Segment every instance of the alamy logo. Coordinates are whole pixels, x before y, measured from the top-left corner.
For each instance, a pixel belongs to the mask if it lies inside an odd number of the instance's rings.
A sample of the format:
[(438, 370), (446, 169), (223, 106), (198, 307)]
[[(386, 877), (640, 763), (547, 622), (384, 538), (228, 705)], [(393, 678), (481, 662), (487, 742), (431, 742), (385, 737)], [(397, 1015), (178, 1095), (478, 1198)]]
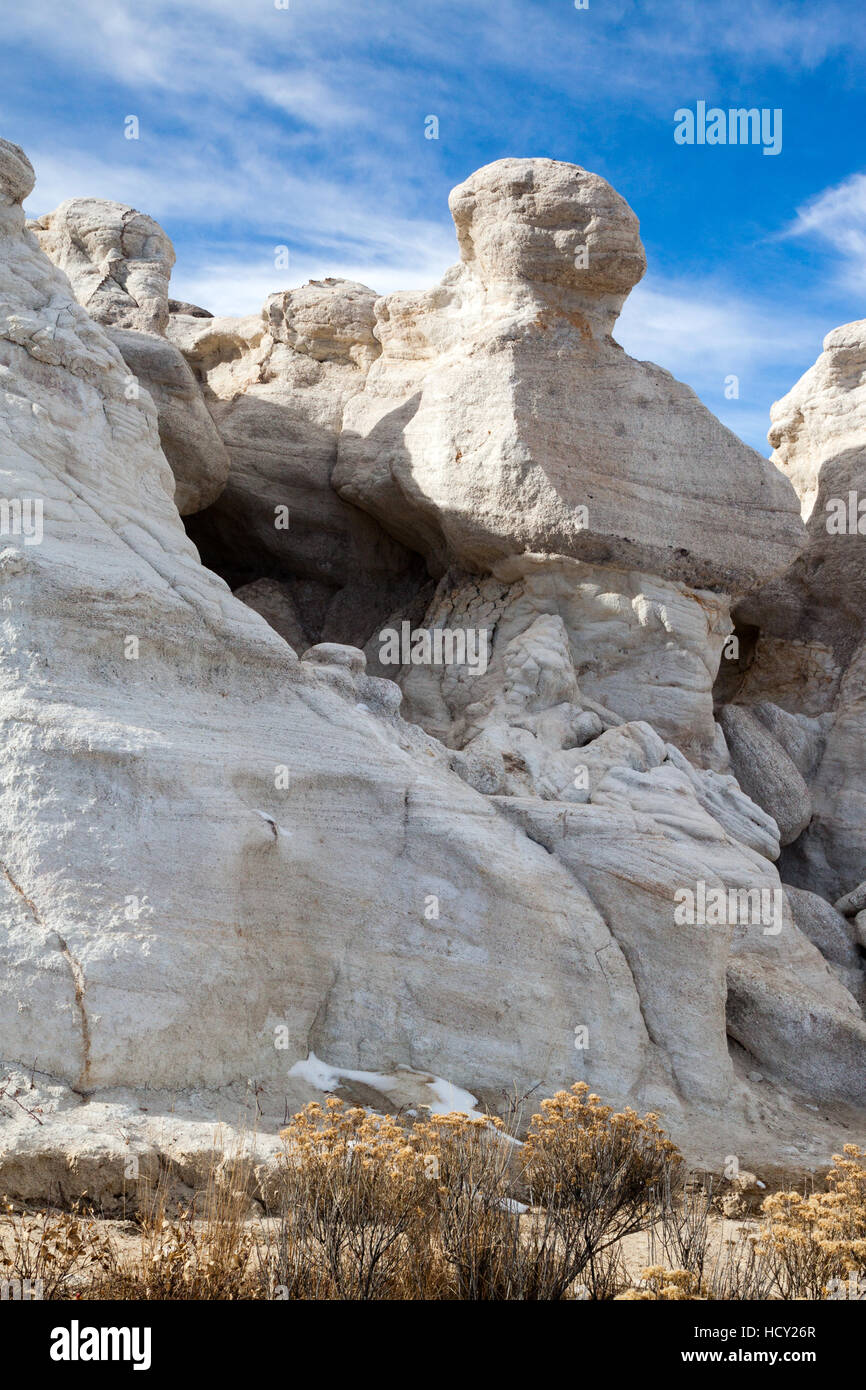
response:
[(848, 491), (847, 499), (835, 497), (829, 498), (826, 503), (826, 530), (828, 534), (853, 534), (866, 535), (866, 498), (860, 500), (857, 491)]
[(379, 660), (382, 665), (451, 665), (465, 666), (481, 676), (486, 672), (488, 661), (488, 629), (452, 628), (413, 629), (408, 621), (403, 621), (399, 634), (395, 628), (384, 628), (379, 635), (380, 646)]
[(866, 1281), (862, 1270), (850, 1270), (847, 1276), (833, 1276), (828, 1280), (826, 1296), (828, 1300), (841, 1300), (866, 1301)]
[(149, 1370), (151, 1365), (151, 1344), (152, 1332), (149, 1327), (81, 1327), (77, 1319), (72, 1321), (69, 1327), (55, 1327), (51, 1333), (50, 1358), (55, 1361), (132, 1361), (134, 1370)]
[(0, 536), (23, 536), (25, 545), (40, 544), (43, 538), (43, 500), (39, 498), (0, 498)]
[(0, 1301), (41, 1301), (44, 1297), (44, 1286), (42, 1278), (32, 1279), (23, 1279), (0, 1280)]
[(696, 882), (695, 887), (677, 889), (674, 894), (674, 922), (678, 925), (712, 926), (717, 925), (761, 925), (764, 935), (779, 935), (783, 924), (783, 893), (781, 889), (760, 888), (744, 889), (707, 887), (703, 880)]
[(778, 155), (782, 148), (782, 108), (707, 108), (706, 101), (699, 100), (694, 111), (689, 108), (678, 108), (674, 114), (675, 127), (674, 138), (676, 143), (682, 145), (763, 145), (763, 155)]

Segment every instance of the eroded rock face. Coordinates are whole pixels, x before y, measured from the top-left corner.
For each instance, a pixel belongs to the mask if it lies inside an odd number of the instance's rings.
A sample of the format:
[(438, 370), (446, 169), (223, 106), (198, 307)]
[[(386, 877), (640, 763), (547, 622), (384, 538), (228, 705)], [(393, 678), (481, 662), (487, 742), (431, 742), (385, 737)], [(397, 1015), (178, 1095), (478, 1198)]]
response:
[(156, 335), (135, 330), (108, 328), (107, 334), (119, 349), (130, 371), (149, 393), (156, 407), (160, 442), (175, 478), (175, 503), (181, 515), (191, 515), (215, 502), (225, 488), (230, 468), (229, 456), (205, 405), (198, 383), (180, 351), (171, 343)]
[(173, 245), (161, 227), (150, 217), (122, 204), (98, 198), (68, 199), (55, 210), (32, 224), (44, 252), (69, 278), (76, 298), (93, 319), (105, 325), (163, 334), (168, 322), (168, 285), (175, 258)]
[(809, 823), (812, 813), (812, 804), (808, 788), (796, 765), (780, 743), (747, 706), (725, 705), (718, 714), (731, 757), (732, 770), (744, 791), (770, 814), (778, 825), (781, 845), (788, 844), (797, 838)]
[(401, 541), (424, 554), (436, 575), (453, 565), (478, 572), (521, 552), (558, 554), (736, 594), (786, 568), (797, 554), (801, 531), (795, 494), (776, 469), (723, 428), (690, 391), (659, 368), (631, 360), (609, 336), (619, 306), (645, 267), (636, 219), (622, 199), (597, 175), (550, 159), (501, 160), (478, 171), (451, 195), (462, 261), (429, 293), (396, 293), (376, 303), (376, 334), (383, 347), (362, 391), (346, 405), (334, 483), (343, 498), (371, 512)]
[(371, 517), (342, 501), (330, 486), (345, 402), (363, 388), (366, 375), (380, 348), (373, 334), (375, 294), (366, 287), (349, 281), (327, 280), (270, 296), (260, 315), (240, 320), (173, 317), (169, 333), (197, 374), (211, 415), (232, 459), (228, 483), (217, 504), (193, 523), (189, 531), (207, 561), (238, 586), (262, 574), (281, 583), (298, 612), (308, 643), (319, 639), (365, 643), (378, 617), (411, 600), (427, 576), (422, 563), (389, 535)]
[[(2, 699), (3, 818), (0, 1057), (27, 1059), (82, 1098), (117, 1086), (179, 1093), (229, 1087), (252, 1075), (279, 1124), (287, 1070), (312, 1050), (337, 1065), (388, 1069), (436, 1058), (435, 1074), (495, 1091), (515, 1078), (534, 1086), (539, 1070), (566, 1081), (579, 1070), (607, 1093), (631, 1093), (647, 1070), (647, 1042), (637, 992), (619, 946), (581, 886), (449, 769), (446, 750), (396, 717), (399, 691), (321, 653), (302, 664), (276, 633), (199, 562), (172, 501), (174, 481), (161, 450), (150, 396), (126, 397), (126, 366), (105, 332), (73, 300), (66, 278), (41, 254), (16, 201), (27, 173), (18, 152), (0, 145), (4, 231), (0, 261), (0, 424), (5, 492), (44, 499), (42, 544), (12, 538), (0, 557), (6, 628)], [(592, 1027), (611, 1041), (588, 1068), (573, 1048), (575, 997)], [(530, 939), (533, 967), (514, 970)], [(439, 916), (424, 916), (430, 894), (439, 900)], [(288, 1028), (286, 1049), (275, 1048), (276, 1028)]]
[[(8, 828), (0, 857), (0, 1059), (20, 1071), (38, 1059), (49, 1125), (31, 1145), (17, 1133), (0, 1185), (33, 1183), (59, 1144), (117, 1157), (104, 1131), (148, 1110), (136, 1141), (158, 1147), (160, 1115), (210, 1119), (254, 1089), (258, 1130), (271, 1133), (319, 1081), (354, 1073), (365, 1103), (415, 1103), (444, 1077), (496, 1109), (507, 1095), (585, 1080), (614, 1103), (658, 1108), (687, 1149), (743, 1152), (763, 1123), (793, 1134), (814, 1099), (866, 1109), (866, 1025), (858, 1004), (859, 964), (819, 912), (791, 914), (775, 863), (788, 825), (781, 797), (763, 809), (735, 779), (711, 701), (733, 589), (765, 576), (795, 553), (799, 526), (788, 485), (717, 426), (682, 386), (619, 353), (608, 330), (644, 263), (634, 217), (603, 180), (552, 161), (503, 161), (464, 183), (452, 199), (463, 261), (431, 295), (376, 298), (364, 286), (329, 280), (270, 297), (262, 315), (229, 320), (173, 311), (165, 333), (93, 321), (23, 223), (32, 172), (22, 152), (0, 140), (0, 462), (5, 496), (43, 502), (41, 538), (12, 532), (0, 554), (5, 643), (0, 670), (0, 811)], [(161, 448), (169, 406), (128, 390), (129, 368), (112, 338), (132, 333), (129, 355), (181, 351), (232, 463), (227, 490), (189, 525), (193, 537), (238, 591), (203, 565), (177, 514), (181, 480)], [(830, 752), (825, 722), (782, 709), (765, 690), (754, 717), (780, 768), (819, 787)], [(489, 633), (485, 662), (391, 666), (381, 660), (381, 628), (401, 623)], [(681, 917), (682, 898), (715, 889), (773, 903), (762, 919)], [(601, 519), (576, 527), (578, 498), (592, 487)], [(129, 312), (112, 286), (93, 296), (95, 313)], [(756, 1097), (747, 1074), (756, 1061), (771, 1080)]]
[(128, 395), (142, 386), (152, 396), (157, 412), (160, 441), (176, 480), (175, 502), (181, 514), (190, 514), (210, 505), (221, 494), (229, 474), (229, 456), (206, 409), (196, 380), (179, 350), (162, 336), (169, 322), (169, 280), (175, 257), (172, 243), (158, 223), (135, 209), (110, 201), (86, 198), (66, 200), (55, 211), (30, 224), (44, 252), (68, 276), (76, 298), (94, 320), (104, 325), (130, 370)]
[(791, 882), (834, 900), (866, 877), (866, 821), (864, 817), (866, 659), (864, 653), (866, 598), (866, 535), (859, 531), (859, 499), (866, 499), (866, 320), (838, 327), (825, 338), (822, 355), (772, 411), (771, 439), (774, 463), (790, 477), (799, 494), (807, 527), (806, 547), (787, 572), (741, 602), (736, 611), (737, 621), (759, 625), (762, 635), (736, 699), (741, 702), (768, 698), (800, 718), (816, 720), (822, 732), (817, 752), (806, 773), (814, 813), (807, 830), (784, 854), (784, 871)]
[[(499, 564), (487, 579), (451, 572), (442, 579), (419, 627), (482, 634), (488, 654), (486, 665), (380, 665), (380, 654), (389, 650), (382, 635), (400, 626), (401, 614), (392, 615), (367, 645), (368, 657), (379, 672), (398, 680), (405, 694), (407, 714), (449, 745), (463, 748), (496, 724), (522, 730), (525, 739), (541, 731), (542, 743), (554, 750), (581, 742), (569, 729), (583, 711), (595, 711), (604, 727), (624, 720), (645, 718), (665, 737), (678, 744), (698, 764), (725, 769), (728, 757), (713, 716), (712, 688), (723, 643), (731, 628), (727, 598), (655, 578), (553, 557), (529, 556)], [(553, 732), (551, 719), (565, 720), (560, 735)], [(536, 727), (542, 714), (549, 737)]]
[[(788, 572), (743, 604), (745, 621), (758, 620), (766, 634), (789, 641), (802, 640), (824, 643), (844, 665), (866, 634), (866, 506), (862, 535), (858, 529), (858, 500), (866, 498), (866, 319), (835, 328), (824, 340), (822, 354), (786, 396), (772, 406), (769, 436), (775, 465), (790, 478), (798, 494), (807, 528), (806, 547)], [(852, 516), (848, 512), (851, 493), (854, 497)]]

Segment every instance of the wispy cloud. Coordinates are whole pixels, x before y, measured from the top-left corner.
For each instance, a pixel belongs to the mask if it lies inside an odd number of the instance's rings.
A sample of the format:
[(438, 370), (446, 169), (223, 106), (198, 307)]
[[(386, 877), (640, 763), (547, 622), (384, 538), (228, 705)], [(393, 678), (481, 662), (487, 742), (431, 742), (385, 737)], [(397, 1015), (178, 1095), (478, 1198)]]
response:
[(732, 295), (729, 286), (689, 280), (667, 280), (651, 275), (631, 293), (613, 334), (630, 355), (659, 364), (690, 385), (729, 428), (765, 455), (770, 403), (785, 393), (816, 356), (828, 326), (818, 313), (788, 307), (773, 300)]
[[(435, 4), (382, 0), (293, 0), (281, 11), (269, 0), (149, 0), (148, 5), (109, 5), (103, 0), (40, 0), (6, 8), (0, 57), (1, 133), (28, 148), (39, 178), (27, 211), (42, 214), (70, 196), (100, 196), (137, 206), (161, 221), (179, 251), (172, 292), (221, 313), (254, 313), (270, 291), (330, 274), (361, 280), (380, 292), (433, 285), (458, 254), (445, 199), (449, 188), (481, 164), (504, 155), (552, 154), (597, 168), (627, 193), (668, 265), (687, 264), (689, 276), (649, 276), (628, 301), (617, 335), (632, 354), (657, 361), (693, 386), (724, 421), (762, 449), (768, 407), (815, 357), (824, 334), (847, 315), (866, 278), (866, 175), (854, 174), (805, 204), (802, 191), (826, 178), (820, 104), (805, 134), (785, 109), (786, 149), (771, 171), (704, 152), (674, 153), (671, 118), (676, 105), (731, 92), (752, 104), (778, 104), (783, 87), (795, 102), (826, 63), (821, 92), (856, 94), (856, 69), (866, 55), (866, 19), (846, 0), (718, 0), (713, 5), (687, 0), (595, 0), (582, 12), (566, 0), (436, 0)], [(442, 118), (442, 141), (424, 141), (423, 118), (432, 111)], [(794, 262), (801, 273), (796, 304), (780, 291)], [(125, 115), (141, 118), (141, 141), (123, 140)], [(740, 378), (740, 400), (726, 401), (723, 382), (732, 373)], [(274, 269), (274, 247), (289, 246), (289, 272)], [(780, 221), (789, 223), (783, 240), (771, 240)], [(825, 267), (839, 266), (835, 291)], [(744, 223), (753, 242), (742, 252)]]
[(794, 221), (784, 232), (785, 236), (822, 242), (840, 255), (843, 260), (838, 272), (845, 284), (858, 291), (866, 289), (866, 173), (856, 173), (833, 187), (828, 188), (798, 208)]
[(257, 312), (269, 294), (304, 283), (308, 280), (332, 277), (356, 281), (383, 295), (399, 290), (423, 290), (437, 283), (447, 267), (457, 256), (436, 255), (418, 246), (416, 257), (395, 262), (387, 260), (343, 261), (305, 255), (291, 256), (288, 268), (280, 271), (268, 266), (264, 258), (258, 264), (246, 258), (205, 262), (199, 265), (178, 264), (172, 276), (171, 290), (173, 297), (201, 305), (217, 315), (245, 315)]

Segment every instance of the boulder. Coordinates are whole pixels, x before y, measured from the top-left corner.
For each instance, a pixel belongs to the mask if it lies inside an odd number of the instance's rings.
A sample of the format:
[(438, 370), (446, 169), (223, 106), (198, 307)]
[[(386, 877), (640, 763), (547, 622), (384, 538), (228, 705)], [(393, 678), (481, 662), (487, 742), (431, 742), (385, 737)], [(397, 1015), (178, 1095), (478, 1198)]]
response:
[(198, 383), (179, 349), (165, 339), (153, 334), (133, 330), (108, 328), (108, 335), (119, 349), (130, 371), (151, 396), (156, 405), (160, 443), (175, 477), (175, 503), (181, 515), (193, 514), (211, 505), (221, 494), (229, 477), (230, 463), (229, 456), (203, 400)]
[(829, 963), (846, 967), (860, 967), (861, 959), (857, 946), (857, 936), (852, 924), (834, 907), (816, 894), (785, 884), (785, 891), (795, 924), (821, 952)]
[(259, 579), (234, 590), (235, 596), (262, 616), (277, 633), (297, 652), (307, 647), (310, 638), (303, 630), (295, 605), (287, 588), (278, 581), (270, 579)]

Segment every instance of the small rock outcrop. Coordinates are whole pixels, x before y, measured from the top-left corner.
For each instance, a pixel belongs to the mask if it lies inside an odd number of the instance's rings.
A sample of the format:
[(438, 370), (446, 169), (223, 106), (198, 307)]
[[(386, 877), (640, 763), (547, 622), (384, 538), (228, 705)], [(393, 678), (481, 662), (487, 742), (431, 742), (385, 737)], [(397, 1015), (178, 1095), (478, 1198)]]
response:
[(168, 286), (176, 255), (170, 240), (156, 221), (132, 208), (112, 201), (90, 198), (68, 199), (55, 210), (31, 224), (45, 253), (68, 277), (76, 298), (93, 319), (107, 326), (164, 334), (169, 319)]

